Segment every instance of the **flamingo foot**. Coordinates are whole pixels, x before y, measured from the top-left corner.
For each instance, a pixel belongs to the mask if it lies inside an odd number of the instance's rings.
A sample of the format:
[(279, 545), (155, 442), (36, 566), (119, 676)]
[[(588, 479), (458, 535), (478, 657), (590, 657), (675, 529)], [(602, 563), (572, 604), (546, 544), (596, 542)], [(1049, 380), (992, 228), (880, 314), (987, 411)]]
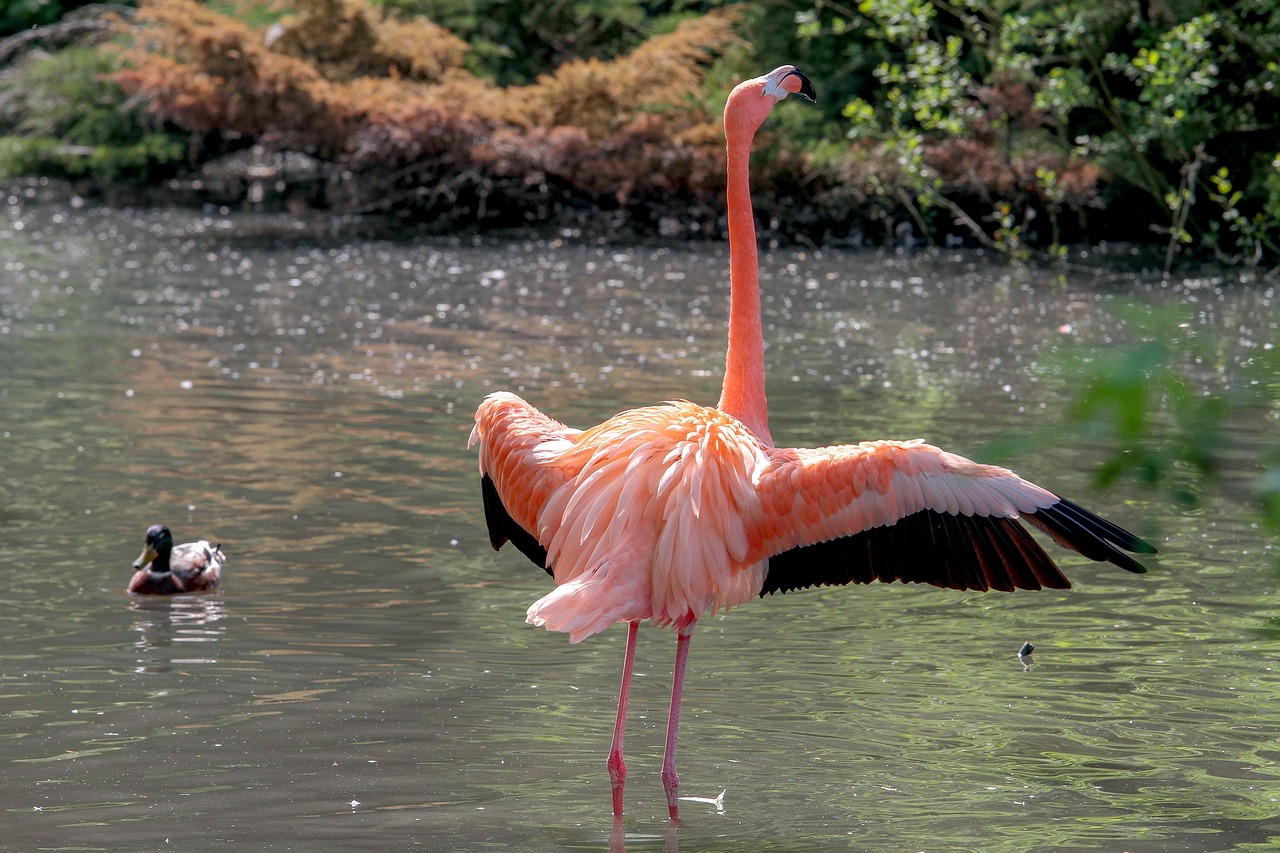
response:
[(621, 750), (611, 750), (607, 762), (607, 768), (611, 782), (613, 813), (614, 817), (621, 817), (623, 810), (623, 803), (624, 787), (626, 776), (626, 767)]
[(666, 746), (661, 776), (668, 801), (670, 819), (673, 823), (679, 821), (678, 792), (680, 783), (676, 770), (676, 750), (683, 686), (690, 645), (692, 626), (677, 634), (677, 647), (672, 686), (671, 702), (668, 720)]
[(678, 798), (679, 780), (673, 761), (671, 766), (664, 766), (662, 773), (662, 779), (668, 802), (670, 819), (674, 822), (678, 822), (679, 818)]
[(614, 734), (606, 764), (611, 784), (613, 813), (615, 820), (620, 819), (623, 811), (623, 797), (626, 774), (626, 767), (623, 754), (626, 718), (639, 624), (638, 620), (629, 623)]

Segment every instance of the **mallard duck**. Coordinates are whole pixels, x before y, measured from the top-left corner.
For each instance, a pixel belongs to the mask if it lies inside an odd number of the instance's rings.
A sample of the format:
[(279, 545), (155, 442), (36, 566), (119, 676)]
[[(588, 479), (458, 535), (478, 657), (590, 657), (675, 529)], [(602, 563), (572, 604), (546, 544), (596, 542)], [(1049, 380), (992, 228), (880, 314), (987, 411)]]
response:
[(157, 595), (212, 592), (218, 588), (221, 569), (225, 562), (225, 556), (218, 545), (211, 545), (206, 539), (174, 546), (171, 532), (166, 526), (157, 524), (147, 528), (144, 551), (132, 565), (136, 570), (127, 589), (132, 594), (152, 594)]

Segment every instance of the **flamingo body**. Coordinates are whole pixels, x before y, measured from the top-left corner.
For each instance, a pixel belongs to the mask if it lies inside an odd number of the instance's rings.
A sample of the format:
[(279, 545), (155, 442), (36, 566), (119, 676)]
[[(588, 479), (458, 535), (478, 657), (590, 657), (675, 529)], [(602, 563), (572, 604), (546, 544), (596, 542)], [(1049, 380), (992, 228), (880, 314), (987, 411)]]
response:
[(629, 629), (614, 737), (607, 765), (612, 784), (614, 814), (620, 815), (626, 770), (622, 750), (636, 633), (641, 620), (676, 629), (677, 647), (663, 776), (671, 817), (678, 818), (675, 749), (684, 672), (692, 630), (700, 617), (763, 595), (814, 586), (893, 581), (926, 583), (962, 590), (1066, 588), (1071, 584), (1021, 522), (1037, 526), (1062, 546), (1137, 573), (1146, 570), (1123, 551), (1155, 552), (1153, 547), (1120, 527), (1003, 468), (978, 463), (919, 441), (868, 441), (814, 449), (776, 448), (768, 428), (756, 245), (747, 169), (751, 138), (774, 104), (791, 94), (814, 96), (809, 80), (789, 65), (735, 87), (726, 107), (731, 298), (724, 387), (716, 408), (680, 400), (624, 411), (585, 431), (564, 426), (510, 392), (491, 393), (479, 406), (468, 446), (477, 444), (487, 526), (494, 549), (509, 541), (554, 577), (555, 589), (528, 608), (527, 622), (567, 634), (574, 643), (623, 621)]
[[(690, 627), (705, 611), (731, 607), (760, 594), (766, 566), (758, 533), (753, 542), (749, 519), (759, 517), (760, 500), (752, 480), (767, 459), (763, 445), (742, 423), (718, 410), (681, 401), (626, 411), (585, 432), (563, 428), (512, 394), (491, 394), (480, 406), (472, 439), (480, 445), (481, 468), (501, 502), (486, 501), (491, 529), (509, 537), (510, 526), (499, 510), (546, 549), (543, 565), (552, 572), (558, 587), (528, 609), (528, 622), (568, 634), (575, 643), (620, 621), (650, 620), (679, 629)], [(543, 477), (528, 475), (537, 468)]]

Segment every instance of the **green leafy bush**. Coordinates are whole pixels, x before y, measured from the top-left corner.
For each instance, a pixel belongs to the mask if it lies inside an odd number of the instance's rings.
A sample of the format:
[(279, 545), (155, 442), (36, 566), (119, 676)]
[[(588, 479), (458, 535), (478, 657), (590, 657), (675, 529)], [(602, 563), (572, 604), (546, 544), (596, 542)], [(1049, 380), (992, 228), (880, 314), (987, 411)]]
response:
[(0, 38), (29, 28), (54, 23), (66, 13), (90, 4), (95, 0), (6, 0), (0, 7)]
[(822, 1), (800, 14), (796, 34), (817, 55), (827, 55), (833, 38), (846, 40), (844, 59), (860, 82), (843, 102), (851, 139), (864, 156), (898, 165), (896, 194), (926, 234), (937, 237), (960, 222), (972, 237), (1010, 252), (1027, 241), (1056, 243), (1077, 234), (1168, 243), (1168, 263), (1186, 249), (1209, 251), (1236, 262), (1259, 263), (1280, 253), (1280, 214), (1276, 201), (1276, 120), (1280, 112), (1280, 0), (1208, 5), (1194, 2), (1135, 6), (1092, 0), (1047, 4), (1034, 0), (990, 3), (979, 0), (863, 0), (854, 8)]
[(44, 174), (72, 178), (86, 178), (105, 184), (129, 180), (153, 180), (168, 173), (183, 157), (185, 147), (180, 137), (147, 126), (140, 108), (128, 108), (123, 90), (111, 79), (119, 61), (111, 54), (92, 48), (72, 48), (52, 54), (32, 53), (0, 76), (0, 175)]

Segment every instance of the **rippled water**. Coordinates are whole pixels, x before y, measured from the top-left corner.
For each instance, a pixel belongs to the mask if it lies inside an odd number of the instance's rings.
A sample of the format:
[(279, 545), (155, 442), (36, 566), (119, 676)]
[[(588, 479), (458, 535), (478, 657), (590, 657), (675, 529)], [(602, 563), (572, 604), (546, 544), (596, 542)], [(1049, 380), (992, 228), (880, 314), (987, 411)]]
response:
[[(512, 550), (493, 554), (484, 531), (474, 457), (463, 449), (475, 404), (488, 390), (513, 389), (569, 424), (588, 425), (624, 407), (677, 396), (714, 401), (723, 357), (725, 253), (717, 247), (589, 247), (551, 242), (379, 243), (267, 218), (34, 206), (12, 197), (0, 221), (0, 792), (4, 849), (608, 849), (611, 830), (605, 760), (624, 639), (620, 627), (578, 646), (523, 624), (524, 607), (547, 591), (548, 579)], [(790, 445), (917, 435), (966, 453), (1035, 428), (1035, 448), (1010, 461), (1022, 472), (1155, 540), (1163, 550), (1144, 577), (1065, 558), (1074, 591), (986, 595), (897, 586), (811, 591), (759, 601), (702, 623), (694, 639), (681, 742), (682, 793), (725, 801), (686, 804), (680, 830), (668, 832), (659, 774), (673, 640), (665, 630), (642, 630), (628, 744), (628, 814), (613, 849), (758, 850), (1266, 850), (1280, 838), (1280, 722), (1276, 553), (1231, 491), (1192, 511), (1138, 491), (1090, 492), (1092, 452), (1059, 428), (1070, 391), (1052, 365), (1063, 353), (1125, 337), (1125, 325), (1106, 309), (1120, 297), (1195, 307), (1194, 333), (1212, 340), (1218, 363), (1194, 366), (1212, 380), (1240, 382), (1248, 355), (1280, 337), (1274, 288), (1097, 273), (1129, 259), (1105, 256), (1089, 271), (1037, 275), (964, 254), (908, 258), (791, 250), (764, 257), (773, 435)], [(219, 540), (229, 556), (223, 592), (201, 598), (131, 599), (123, 590), (147, 525), (163, 520), (178, 537)], [(1231, 454), (1248, 459), (1275, 434), (1245, 425)], [(1035, 666), (1025, 671), (1014, 655), (1024, 640), (1036, 642)]]

